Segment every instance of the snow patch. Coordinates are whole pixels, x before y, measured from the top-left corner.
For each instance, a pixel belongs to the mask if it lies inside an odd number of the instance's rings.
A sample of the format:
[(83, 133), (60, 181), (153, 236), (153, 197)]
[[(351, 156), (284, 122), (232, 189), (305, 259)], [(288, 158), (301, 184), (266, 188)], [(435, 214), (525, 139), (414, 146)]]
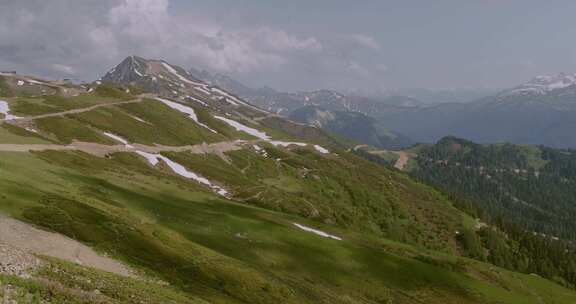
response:
[(18, 80), (17, 83), (18, 86), (20, 86), (24, 85), (24, 81), (20, 80)]
[(307, 146), (307, 144), (305, 143), (297, 142), (293, 142), (275, 141), (270, 141), (271, 144), (275, 146), (278, 146), (287, 147), (291, 145), (301, 146), (302, 147)]
[(329, 234), (325, 232), (315, 229), (296, 223), (293, 223), (295, 226), (305, 231), (313, 233), (323, 237), (341, 241), (342, 239), (342, 238), (332, 235)]
[(117, 135), (107, 132), (103, 132), (104, 135), (124, 144), (127, 148), (134, 148), (133, 146), (129, 144), (129, 142), (125, 139)]
[(130, 117), (138, 121), (143, 123), (150, 124), (150, 123), (138, 117), (133, 115), (129, 115)]
[(10, 111), (9, 104), (5, 101), (0, 100), (0, 113), (5, 115), (4, 120), (13, 120), (21, 118), (22, 117), (15, 116), (10, 114)]
[(204, 86), (204, 84), (192, 81), (184, 77), (178, 73), (178, 71), (168, 64), (164, 62), (162, 62), (162, 64), (164, 67), (166, 69), (180, 80), (187, 83), (197, 86)]
[(212, 93), (204, 88), (205, 87), (196, 87), (195, 89), (200, 91), (210, 96), (212, 95)]
[(562, 73), (552, 76), (549, 75), (545, 76), (538, 76), (527, 82), (517, 87), (510, 90), (504, 92), (500, 94), (504, 96), (517, 95), (531, 94), (542, 95), (554, 90), (562, 89), (576, 85), (576, 74), (567, 74)]
[(268, 157), (268, 154), (266, 150), (261, 147), (257, 145), (253, 145), (253, 147), (256, 151), (259, 154), (264, 157)]
[(143, 157), (147, 160), (149, 164), (153, 166), (157, 165), (159, 161), (157, 155), (158, 154), (153, 154), (141, 151), (135, 151), (137, 154)]
[(233, 105), (237, 105), (242, 104), (260, 112), (264, 113), (268, 113), (268, 112), (257, 107), (251, 104), (247, 103), (232, 95), (227, 92), (217, 88), (212, 87), (211, 90), (225, 97), (226, 101), (231, 104)]
[(32, 84), (43, 85), (47, 84), (46, 83), (38, 81), (32, 79), (29, 79), (26, 81)]
[(199, 125), (209, 130), (214, 133), (219, 133), (208, 126), (200, 122), (194, 110), (191, 108), (178, 103), (174, 102), (161, 98), (156, 99), (160, 101), (171, 108), (176, 110), (182, 113), (186, 114), (194, 121)]
[(208, 104), (201, 100), (196, 98), (189, 95), (185, 97), (187, 97), (187, 98), (196, 102), (200, 104), (205, 107), (208, 107)]
[(314, 145), (314, 149), (320, 153), (325, 154), (329, 154), (330, 152), (330, 151), (318, 145)]
[(270, 138), (266, 133), (244, 125), (238, 122), (224, 117), (218, 116), (214, 116), (215, 118), (225, 122), (226, 123), (237, 130), (237, 131), (241, 131), (246, 133), (263, 140), (270, 140)]
[(239, 103), (243, 103), (240, 101), (235, 97), (231, 95), (224, 91), (217, 88), (211, 87), (213, 88), (210, 88), (212, 92), (216, 92), (216, 93), (225, 97), (224, 99), (229, 103), (233, 105), (239, 105)]
[(153, 166), (157, 165), (159, 162), (161, 160), (167, 164), (171, 169), (175, 173), (187, 179), (191, 179), (212, 189), (216, 193), (222, 196), (226, 197), (230, 194), (227, 190), (221, 187), (214, 184), (206, 178), (200, 175), (190, 171), (180, 164), (177, 163), (162, 155), (158, 154), (154, 154), (140, 151), (136, 151), (136, 153), (146, 158), (149, 163)]

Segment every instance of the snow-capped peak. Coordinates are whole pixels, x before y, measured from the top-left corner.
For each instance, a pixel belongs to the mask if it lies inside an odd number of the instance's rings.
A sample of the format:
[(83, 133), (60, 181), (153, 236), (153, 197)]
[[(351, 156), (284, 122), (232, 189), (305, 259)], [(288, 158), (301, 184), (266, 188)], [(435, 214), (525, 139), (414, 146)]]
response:
[(102, 80), (114, 82), (124, 82), (128, 83), (134, 81), (136, 81), (145, 77), (147, 73), (147, 64), (146, 60), (140, 57), (136, 56), (130, 56), (125, 58), (122, 62), (112, 69), (106, 73)]
[(519, 86), (504, 92), (500, 95), (508, 96), (513, 95), (542, 95), (555, 90), (564, 89), (572, 86), (576, 86), (576, 74), (569, 74), (561, 73), (557, 75), (550, 75), (538, 76), (527, 82)]

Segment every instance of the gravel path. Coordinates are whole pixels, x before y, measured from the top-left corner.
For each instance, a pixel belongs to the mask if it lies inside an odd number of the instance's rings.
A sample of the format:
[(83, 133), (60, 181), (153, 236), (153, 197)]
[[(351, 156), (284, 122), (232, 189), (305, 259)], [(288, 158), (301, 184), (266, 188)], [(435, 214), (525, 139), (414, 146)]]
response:
[(24, 152), (50, 150), (59, 150), (80, 151), (101, 157), (111, 153), (122, 152), (130, 152), (141, 151), (149, 153), (172, 152), (184, 152), (188, 151), (195, 154), (215, 154), (223, 157), (225, 152), (239, 150), (244, 143), (253, 143), (259, 141), (246, 141), (236, 140), (207, 144), (205, 143), (196, 145), (176, 146), (167, 146), (159, 145), (151, 146), (138, 144), (124, 145), (105, 145), (96, 143), (80, 142), (74, 142), (69, 145), (43, 144), (0, 144), (0, 152)]
[(141, 98), (133, 100), (120, 102), (110, 103), (104, 103), (91, 106), (84, 108), (75, 109), (61, 112), (45, 114), (34, 116), (20, 117), (22, 118), (8, 120), (6, 119), (0, 119), (0, 122), (6, 121), (10, 121), (11, 123), (18, 124), (24, 123), (28, 122), (32, 120), (53, 117), (62, 116), (70, 114), (76, 114), (91, 111), (98, 108), (114, 106), (126, 104), (137, 103), (144, 101)]
[(33, 267), (38, 263), (31, 254), (43, 255), (61, 259), (85, 266), (94, 268), (114, 273), (125, 276), (133, 276), (133, 272), (126, 266), (117, 261), (99, 254), (89, 247), (63, 235), (42, 230), (17, 220), (0, 215), (0, 270), (3, 269), (8, 272), (16, 274), (24, 272), (31, 267)]

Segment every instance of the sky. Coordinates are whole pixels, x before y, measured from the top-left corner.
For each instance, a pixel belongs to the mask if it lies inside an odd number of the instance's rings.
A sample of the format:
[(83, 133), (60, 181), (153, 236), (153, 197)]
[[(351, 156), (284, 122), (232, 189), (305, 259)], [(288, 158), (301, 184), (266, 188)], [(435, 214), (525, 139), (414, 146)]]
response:
[(287, 91), (334, 89), (341, 91), (373, 91), (402, 88), (504, 88), (514, 86), (538, 75), (576, 72), (576, 0), (341, 0), (7, 0), (0, 0), (0, 70), (10, 70), (52, 78), (71, 78), (88, 81), (97, 79), (127, 56), (138, 55), (147, 58), (162, 59), (185, 68), (203, 69), (229, 75), (251, 86), (257, 87), (266, 86)]

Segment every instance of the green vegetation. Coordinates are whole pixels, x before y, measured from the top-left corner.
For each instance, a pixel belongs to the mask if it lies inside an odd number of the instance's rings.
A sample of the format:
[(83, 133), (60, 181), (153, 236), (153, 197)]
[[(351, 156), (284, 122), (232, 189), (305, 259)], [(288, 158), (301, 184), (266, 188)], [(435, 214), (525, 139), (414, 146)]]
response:
[(52, 258), (42, 257), (43, 265), (38, 269), (33, 271), (32, 277), (25, 279), (13, 276), (0, 275), (0, 298), (16, 300), (17, 303), (39, 304), (48, 302), (53, 303), (81, 304), (102, 303), (123, 303), (128, 304), (151, 303), (208, 303), (200, 299), (191, 297), (184, 293), (159, 282), (149, 282), (134, 278), (128, 278), (105, 272), (80, 266)]
[[(486, 227), (473, 234), (464, 233), (459, 237), (466, 255), (510, 269), (527, 273), (536, 273), (565, 285), (573, 287), (576, 283), (576, 254), (571, 243), (576, 239), (576, 225), (573, 220), (576, 210), (571, 202), (576, 201), (576, 153), (572, 151), (520, 145), (503, 144), (495, 145), (480, 145), (461, 139), (446, 137), (433, 146), (421, 148), (417, 157), (418, 167), (410, 173), (421, 180), (442, 189), (458, 207), (492, 225), (492, 228)], [(476, 238), (480, 240), (482, 247), (478, 247)]]
[[(462, 205), (459, 199), (445, 195), (394, 170), (373, 163), (340, 149), (338, 141), (321, 131), (274, 118), (267, 120), (264, 127), (235, 116), (236, 121), (259, 128), (278, 139), (301, 141), (300, 135), (329, 147), (332, 153), (324, 155), (309, 147), (280, 148), (265, 142), (258, 142), (260, 150), (247, 143), (239, 150), (222, 153), (193, 154), (188, 152), (164, 152), (164, 156), (230, 191), (230, 197), (217, 196), (209, 187), (177, 175), (163, 161), (154, 167), (135, 153), (115, 153), (104, 158), (73, 151), (48, 151), (28, 153), (0, 152), (0, 212), (49, 230), (71, 237), (129, 265), (140, 274), (141, 279), (124, 278), (52, 259), (44, 258), (46, 265), (28, 279), (0, 276), (0, 285), (9, 284), (30, 301), (48, 300), (54, 303), (347, 303), (574, 303), (576, 293), (539, 277), (510, 272), (481, 261), (529, 272), (532, 256), (518, 260), (518, 267), (504, 264), (519, 256), (513, 254), (518, 245), (487, 229), (477, 232), (475, 219), (454, 208)], [(34, 125), (46, 139), (16, 126), (4, 124), (0, 130), (0, 141), (19, 143), (55, 141), (64, 144), (77, 140), (106, 144), (118, 144), (101, 133), (112, 132), (132, 142), (147, 144), (182, 145), (252, 138), (213, 118), (208, 110), (195, 108), (200, 121), (219, 132), (215, 134), (195, 123), (189, 118), (157, 101), (144, 101), (95, 108), (88, 111), (34, 119)], [(100, 86), (95, 93), (76, 97), (17, 98), (10, 101), (28, 115), (63, 111), (135, 98), (122, 89), (110, 86)], [(343, 240), (327, 238), (297, 227), (296, 223), (337, 236)], [(548, 277), (562, 283), (571, 281), (564, 275), (555, 273)]]
[[(112, 132), (121, 136), (131, 142), (151, 145), (158, 144), (177, 146), (193, 144), (198, 144), (204, 142), (215, 142), (227, 140), (223, 136), (213, 133), (207, 129), (200, 126), (183, 114), (175, 111), (160, 102), (152, 100), (146, 100), (140, 103), (126, 104), (116, 107), (107, 107), (82, 113), (69, 116), (84, 124), (90, 125), (100, 130)], [(133, 118), (137, 117), (143, 121)]]
[[(306, 149), (299, 149), (292, 152), (262, 144), (269, 157), (265, 158), (257, 154), (241, 150), (227, 153), (232, 161), (228, 164), (215, 155), (192, 155), (188, 153), (172, 153), (166, 154), (179, 163), (192, 167), (195, 171), (212, 180), (220, 181), (227, 185), (231, 185), (237, 199), (255, 205), (266, 208), (313, 218), (317, 220), (336, 224), (348, 228), (430, 248), (452, 252), (456, 251), (454, 231), (461, 229), (462, 218), (454, 208), (440, 196), (424, 187), (356, 157), (349, 156), (326, 158)], [(435, 201), (433, 206), (425, 202)], [(406, 187), (412, 191), (403, 191)]]
[(48, 117), (35, 120), (36, 125), (41, 132), (53, 135), (55, 139), (64, 144), (69, 144), (74, 140), (107, 144), (116, 144), (115, 141), (103, 135), (96, 130), (71, 118), (65, 117)]
[(10, 87), (6, 79), (6, 77), (2, 76), (0, 76), (0, 96), (3, 97), (12, 97), (14, 96), (14, 92), (13, 91)]
[(468, 199), (480, 203), (483, 211), (487, 217), (494, 219), (501, 217), (510, 219), (514, 223), (533, 231), (570, 240), (576, 240), (576, 223), (572, 220), (576, 214), (575, 206), (571, 202), (576, 201), (576, 151), (560, 150), (543, 147), (534, 147), (511, 145), (479, 145), (463, 140), (451, 138), (445, 138), (437, 144), (421, 151), (418, 158), (420, 169), (413, 172), (414, 175), (429, 183), (462, 195)]
[(8, 123), (0, 124), (0, 143), (25, 144), (46, 144), (50, 142), (45, 139), (37, 134), (33, 132), (26, 130)]
[(389, 151), (370, 151), (370, 153), (378, 156), (382, 158), (388, 163), (393, 164), (399, 159), (399, 155), (396, 153)]
[[(557, 303), (569, 303), (576, 299), (574, 293), (536, 278), (510, 273), (473, 261), (379, 239), (368, 234), (360, 234), (310, 222), (304, 219), (217, 199), (203, 187), (146, 165), (142, 159), (132, 154), (120, 153), (109, 159), (96, 158), (82, 153), (60, 152), (31, 153), (2, 153), (0, 160), (0, 185), (3, 194), (0, 209), (15, 216), (75, 238), (131, 264), (149, 275), (169, 282), (191, 299), (198, 297), (215, 303), (271, 303), (354, 303), (365, 299), (372, 303), (386, 302), (411, 303), (416, 301), (452, 303), (489, 303), (497, 301), (511, 303), (537, 303), (536, 295)], [(40, 274), (67, 286), (86, 291), (96, 289), (90, 282), (98, 282), (100, 293), (123, 303), (134, 290), (149, 290), (152, 296), (142, 292), (141, 297), (155, 296), (182, 302), (183, 295), (176, 291), (157, 291), (159, 287), (124, 279), (116, 284), (117, 277), (56, 264), (64, 272), (47, 269)], [(326, 239), (294, 227), (294, 221), (343, 237), (343, 241)], [(194, 162), (193, 170), (202, 166)]]
[(95, 94), (100, 97), (109, 97), (122, 100), (129, 100), (134, 99), (134, 94), (133, 96), (130, 92), (129, 94), (129, 89), (124, 89), (120, 87), (109, 84), (104, 84), (97, 86), (95, 89)]
[(100, 104), (119, 102), (123, 100), (111, 97), (105, 97), (87, 94), (77, 96), (67, 97), (57, 95), (53, 95), (38, 97), (20, 97), (13, 99), (12, 107), (11, 109), (15, 114), (23, 116), (32, 116), (55, 113), (77, 109), (81, 109)]

